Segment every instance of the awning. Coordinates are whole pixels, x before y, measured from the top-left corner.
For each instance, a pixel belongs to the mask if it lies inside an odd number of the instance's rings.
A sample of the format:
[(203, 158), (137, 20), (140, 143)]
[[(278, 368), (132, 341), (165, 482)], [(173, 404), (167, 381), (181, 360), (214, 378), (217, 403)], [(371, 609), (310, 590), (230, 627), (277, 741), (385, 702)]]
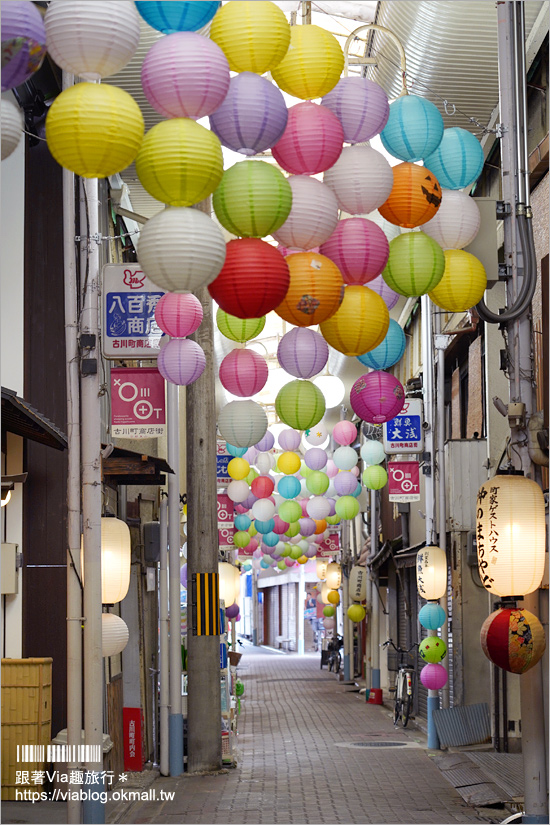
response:
[(380, 568), (384, 562), (394, 554), (402, 545), (402, 538), (400, 536), (392, 540), (386, 540), (376, 555), (369, 561), (367, 561), (367, 566), (372, 570), (376, 570)]
[(393, 556), (393, 560), (397, 568), (410, 567), (414, 567), (416, 564), (417, 551), (426, 546), (426, 541), (422, 542), (404, 549)]
[(128, 485), (166, 485), (166, 478), (163, 473), (174, 473), (172, 469), (164, 459), (112, 446), (111, 450), (107, 455), (108, 445), (102, 445), (106, 456), (102, 461), (102, 473), (103, 481), (111, 486)]
[(34, 441), (59, 450), (67, 449), (67, 436), (52, 422), (21, 397), (17, 396), (15, 391), (2, 387), (1, 391), (2, 405), (2, 429), (26, 439)]

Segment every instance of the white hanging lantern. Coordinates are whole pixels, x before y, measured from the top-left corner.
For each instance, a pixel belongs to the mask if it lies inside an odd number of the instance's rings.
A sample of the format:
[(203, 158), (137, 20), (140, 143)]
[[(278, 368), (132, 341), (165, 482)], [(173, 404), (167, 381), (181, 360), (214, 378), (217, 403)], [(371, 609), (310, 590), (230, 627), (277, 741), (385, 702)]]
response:
[(321, 586), (320, 594), (319, 599), (320, 597), (321, 602), (328, 606), (329, 603), (328, 598), (328, 594), (331, 589), (328, 585), (326, 581)]
[(351, 600), (357, 602), (361, 602), (365, 600), (366, 596), (366, 587), (367, 573), (366, 568), (358, 565), (356, 565), (350, 570), (349, 585), (349, 595)]
[(255, 467), (257, 468), (261, 475), (267, 475), (271, 469), (272, 470), (275, 465), (275, 460), (273, 456), (266, 452), (258, 455), (255, 460)]
[(126, 0), (96, 0), (92, 2), (85, 0), (73, 0), (70, 4), (63, 0), (50, 0), (44, 21), (48, 54), (59, 67), (88, 81), (99, 80), (114, 74), (124, 67), (134, 55), (139, 44), (140, 36), (139, 15), (134, 3)]
[(308, 516), (309, 516), (315, 520), (320, 520), (326, 518), (330, 513), (331, 507), (328, 499), (323, 496), (313, 496), (307, 503), (306, 508)]
[(102, 585), (102, 604), (113, 604), (121, 601), (127, 594), (129, 588), (130, 578), (131, 552), (131, 539), (128, 525), (122, 520), (115, 518), (101, 518), (101, 563)]
[(24, 121), (22, 112), (19, 106), (7, 99), (2, 99), (1, 104), (1, 160), (8, 158), (16, 149), (22, 137), (24, 128)]
[(324, 558), (318, 558), (316, 562), (316, 573), (317, 577), (320, 581), (324, 581), (326, 578), (328, 563)]
[(441, 205), (433, 218), (419, 228), (432, 238), (444, 249), (462, 249), (470, 244), (476, 236), (479, 230), (481, 218), (479, 208), (475, 200), (463, 191), (443, 189)]
[(351, 215), (361, 215), (372, 212), (384, 203), (390, 195), (393, 185), (393, 172), (388, 162), (382, 154), (369, 146), (353, 145), (344, 148), (337, 162), (324, 173), (323, 180), (325, 184), (331, 188), (336, 196), (340, 208)]
[(125, 622), (118, 615), (109, 613), (102, 613), (102, 657), (108, 657), (113, 656), (123, 651), (128, 643), (129, 637), (129, 629)]
[(338, 220), (338, 205), (337, 200), (332, 190), (320, 181), (305, 175), (294, 175), (288, 179), (292, 192), (292, 207), (287, 219), (277, 231), (272, 233), (273, 237), (284, 247), (300, 250), (310, 250), (318, 246), (328, 239), (336, 227)]
[(218, 426), (221, 436), (230, 444), (236, 447), (250, 447), (257, 443), (266, 434), (268, 423), (266, 412), (260, 405), (250, 400), (230, 402), (219, 411)]
[(252, 505), (252, 516), (260, 521), (268, 521), (275, 515), (276, 507), (273, 502), (266, 498), (260, 498)]
[(227, 494), (231, 501), (235, 503), (240, 503), (244, 501), (250, 493), (250, 489), (249, 486), (245, 480), (232, 480), (227, 487)]
[(500, 596), (521, 596), (535, 591), (540, 585), (544, 572), (546, 547), (545, 510), (544, 497), (541, 488), (534, 481), (518, 475), (498, 475), (483, 484), (477, 493), (476, 534), (479, 571), (482, 584), (487, 590)]
[(417, 573), (417, 588), (420, 596), (427, 600), (437, 600), (443, 596), (447, 590), (447, 564), (445, 551), (440, 547), (429, 545), (418, 551), (416, 567)]
[(342, 580), (342, 570), (340, 564), (332, 562), (328, 565), (327, 570), (327, 574), (326, 579), (327, 585), (330, 590), (337, 590), (341, 586)]
[(228, 606), (234, 603), (236, 598), (235, 575), (235, 567), (227, 562), (218, 562), (219, 582), (219, 598)]

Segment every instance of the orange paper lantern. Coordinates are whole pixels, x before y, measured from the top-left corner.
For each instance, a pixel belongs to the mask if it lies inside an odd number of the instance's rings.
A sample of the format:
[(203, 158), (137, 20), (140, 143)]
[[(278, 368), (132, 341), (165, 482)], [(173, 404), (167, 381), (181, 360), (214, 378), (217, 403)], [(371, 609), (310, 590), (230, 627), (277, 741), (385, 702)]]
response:
[(342, 304), (332, 316), (321, 324), (320, 330), (327, 343), (335, 349), (347, 356), (355, 356), (362, 355), (378, 346), (384, 339), (387, 333), (389, 325), (389, 311), (385, 302), (378, 294), (366, 286), (358, 285), (350, 285), (345, 288)]
[(434, 174), (424, 167), (405, 162), (393, 167), (393, 186), (389, 197), (378, 209), (379, 213), (391, 223), (406, 228), (413, 228), (421, 225), (434, 217), (441, 203), (441, 188)]
[(298, 327), (314, 326), (331, 317), (338, 309), (342, 301), (344, 293), (344, 286), (340, 270), (331, 260), (321, 254), (310, 252), (291, 254), (286, 259), (290, 273), (290, 284), (284, 300), (274, 311), (284, 320)]

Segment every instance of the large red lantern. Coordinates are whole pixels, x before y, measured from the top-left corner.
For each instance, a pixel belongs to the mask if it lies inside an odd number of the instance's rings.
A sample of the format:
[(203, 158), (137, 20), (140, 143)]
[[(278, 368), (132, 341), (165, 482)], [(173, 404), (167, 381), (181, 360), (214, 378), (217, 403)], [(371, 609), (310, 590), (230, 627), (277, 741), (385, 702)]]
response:
[(534, 666), (540, 659), (545, 651), (546, 645), (544, 631), (542, 625), (537, 617), (525, 609), (504, 608), (492, 612), (482, 625), (480, 639), (482, 648), (487, 658), (499, 667), (510, 672), (520, 674), (525, 672)]

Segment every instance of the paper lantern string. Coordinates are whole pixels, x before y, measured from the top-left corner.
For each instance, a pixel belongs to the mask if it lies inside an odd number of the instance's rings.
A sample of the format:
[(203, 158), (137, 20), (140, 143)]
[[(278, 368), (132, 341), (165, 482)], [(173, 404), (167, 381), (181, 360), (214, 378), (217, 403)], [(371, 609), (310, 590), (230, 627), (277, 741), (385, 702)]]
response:
[(129, 232), (118, 235), (112, 236), (105, 236), (100, 233), (97, 233), (91, 236), (75, 236), (75, 242), (85, 241), (89, 242), (93, 240), (99, 245), (104, 241), (116, 240), (131, 236), (137, 234), (139, 234), (140, 230), (134, 230)]

